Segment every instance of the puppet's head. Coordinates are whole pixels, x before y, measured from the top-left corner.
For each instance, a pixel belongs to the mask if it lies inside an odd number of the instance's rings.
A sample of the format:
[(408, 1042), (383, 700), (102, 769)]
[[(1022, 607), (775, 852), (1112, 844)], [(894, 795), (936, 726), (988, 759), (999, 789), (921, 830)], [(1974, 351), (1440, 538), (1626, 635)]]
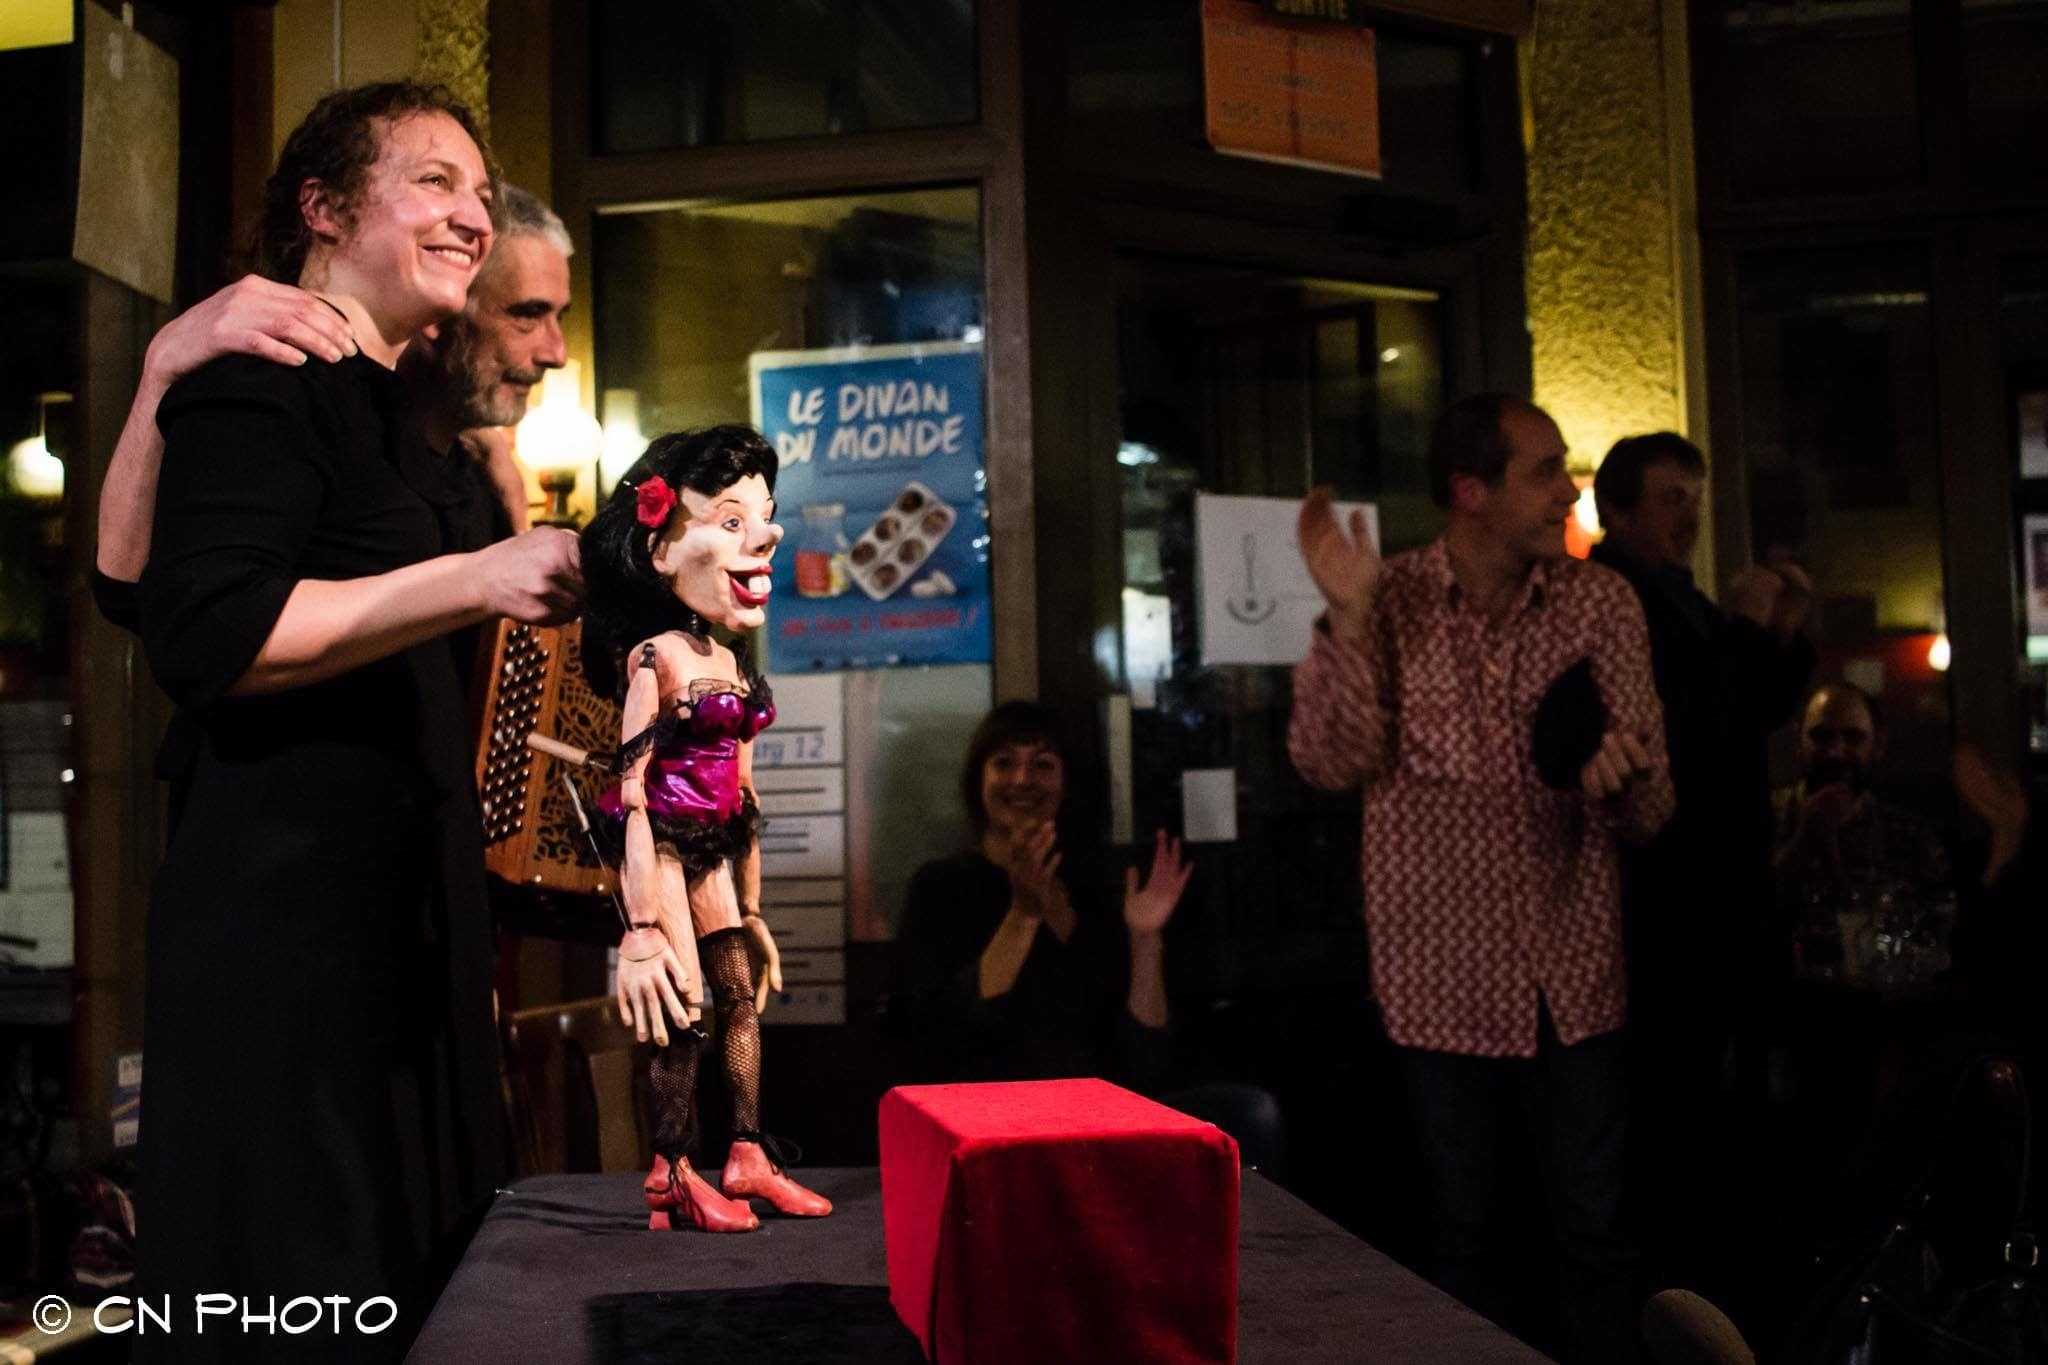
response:
[(613, 692), (620, 655), (639, 642), (676, 628), (700, 634), (713, 626), (738, 634), (756, 629), (765, 621), (771, 558), (783, 532), (774, 522), (773, 491), (778, 468), (776, 452), (757, 431), (737, 424), (659, 436), (620, 480), (581, 536), (581, 561), (587, 592), (583, 653), (586, 673), (601, 696)]

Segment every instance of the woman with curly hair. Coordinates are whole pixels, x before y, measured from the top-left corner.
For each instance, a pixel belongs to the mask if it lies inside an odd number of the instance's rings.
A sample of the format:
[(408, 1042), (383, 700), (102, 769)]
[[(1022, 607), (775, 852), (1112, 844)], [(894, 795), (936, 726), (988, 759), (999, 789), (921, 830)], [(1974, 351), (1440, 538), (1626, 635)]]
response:
[[(138, 1194), (138, 1292), (171, 1308), (170, 1330), (135, 1333), (135, 1361), (379, 1361), (401, 1357), (505, 1170), (480, 828), (460, 689), (444, 634), (502, 614), (539, 622), (569, 617), (577, 605), (574, 538), (554, 529), (457, 554), (441, 458), (428, 448), (394, 364), (415, 332), (458, 311), (492, 240), (490, 168), (470, 116), (443, 91), (395, 82), (329, 94), (288, 139), (268, 187), (260, 243), (266, 274), (295, 282), (348, 322), (359, 353), (289, 366), (250, 356), (217, 358), (173, 384), (155, 414), (165, 440), (148, 562), (135, 591), (140, 633), (155, 679), (181, 708), (179, 738), (163, 756), (181, 808), (154, 890), (148, 926), (145, 1049), (150, 1064)], [(303, 1332), (195, 1317), (199, 1295), (230, 1295), (258, 1314), (308, 1298), (324, 1316)]]
[[(783, 532), (773, 519), (777, 454), (757, 432), (740, 425), (661, 436), (624, 476), (581, 536), (588, 595), (583, 648), (584, 669), (598, 695), (624, 695), (619, 787), (600, 802), (623, 826), (622, 893), (629, 924), (619, 948), (617, 996), (623, 1020), (659, 1048), (650, 1070), (656, 1113), (656, 1159), (643, 1188), (653, 1228), (667, 1229), (679, 1213), (707, 1232), (741, 1232), (759, 1226), (746, 1200), (756, 1195), (787, 1216), (823, 1216), (831, 1203), (788, 1178), (764, 1145), (759, 1116), (760, 1012), (781, 984), (778, 951), (761, 913), (758, 808), (752, 782), (752, 739), (775, 719), (769, 688), (744, 657), (713, 638), (713, 627), (738, 635), (761, 627), (770, 590), (770, 561)], [(697, 1028), (700, 981), (712, 1004), (718, 1053), (733, 1100), (734, 1130), (719, 1193), (691, 1168), (687, 1156), (698, 1061), (705, 1039)]]

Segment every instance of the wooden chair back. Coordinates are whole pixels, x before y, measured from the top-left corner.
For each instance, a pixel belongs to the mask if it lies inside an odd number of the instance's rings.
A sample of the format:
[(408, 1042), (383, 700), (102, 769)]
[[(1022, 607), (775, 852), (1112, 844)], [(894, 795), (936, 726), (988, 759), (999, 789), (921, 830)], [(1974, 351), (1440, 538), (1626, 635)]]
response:
[(514, 1164), (519, 1175), (587, 1171), (616, 1172), (644, 1171), (651, 1162), (645, 1075), (633, 1033), (620, 1022), (614, 999), (604, 997), (517, 1010), (501, 1021), (506, 1105), (512, 1133)]

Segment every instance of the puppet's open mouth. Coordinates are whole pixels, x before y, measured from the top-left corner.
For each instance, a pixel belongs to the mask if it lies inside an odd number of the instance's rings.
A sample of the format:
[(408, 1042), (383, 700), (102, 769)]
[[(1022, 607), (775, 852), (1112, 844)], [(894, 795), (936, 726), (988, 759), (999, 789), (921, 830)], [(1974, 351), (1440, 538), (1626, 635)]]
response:
[(732, 593), (735, 600), (741, 607), (754, 608), (764, 606), (769, 600), (772, 579), (768, 573), (759, 571), (743, 573), (729, 571), (728, 576), (732, 586)]

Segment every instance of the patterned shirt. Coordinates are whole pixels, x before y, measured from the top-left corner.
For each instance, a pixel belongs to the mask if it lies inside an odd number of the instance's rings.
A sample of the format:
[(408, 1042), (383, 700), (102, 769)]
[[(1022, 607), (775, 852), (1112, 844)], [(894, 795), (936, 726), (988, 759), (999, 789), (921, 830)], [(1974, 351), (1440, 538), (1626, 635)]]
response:
[[(1307, 782), (1332, 791), (1364, 785), (1362, 866), (1373, 981), (1390, 1039), (1410, 1047), (1492, 1057), (1535, 1055), (1540, 1001), (1547, 1005), (1561, 1041), (1569, 1044), (1613, 1030), (1625, 1021), (1625, 983), (1620, 927), (1617, 837), (1647, 840), (1671, 814), (1674, 804), (1643, 616), (1637, 597), (1618, 574), (1571, 558), (1538, 563), (1506, 616), (1492, 624), (1463, 598), (1442, 541), (1387, 561), (1366, 636), (1349, 644), (1319, 626), (1310, 654), (1295, 670), (1289, 753)], [(1532, 718), (1549, 687), (1579, 661), (1589, 657), (1610, 728), (1634, 732), (1651, 755), (1654, 769), (1611, 804), (1543, 785), (1532, 755)]]

